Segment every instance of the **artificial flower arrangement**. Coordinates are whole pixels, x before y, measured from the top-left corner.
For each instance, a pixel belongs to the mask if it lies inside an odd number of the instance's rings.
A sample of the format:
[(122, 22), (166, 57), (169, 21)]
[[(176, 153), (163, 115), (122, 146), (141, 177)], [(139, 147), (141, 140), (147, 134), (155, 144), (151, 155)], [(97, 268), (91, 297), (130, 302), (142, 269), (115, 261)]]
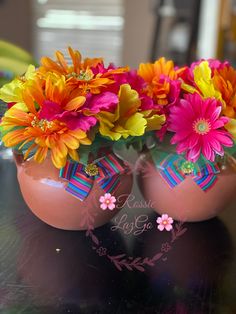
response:
[[(204, 60), (194, 63), (189, 67), (176, 67), (172, 61), (161, 58), (154, 63), (142, 63), (137, 70), (131, 70), (127, 67), (117, 67), (112, 64), (105, 66), (102, 58), (82, 59), (81, 54), (69, 47), (68, 51), (71, 59), (69, 63), (60, 51), (56, 51), (56, 61), (44, 56), (39, 67), (29, 66), (26, 73), (0, 89), (0, 98), (9, 105), (0, 124), (2, 140), (5, 145), (23, 153), (25, 160), (32, 158), (39, 164), (44, 162), (49, 156), (55, 168), (61, 169), (60, 175), (68, 180), (68, 169), (72, 169), (76, 165), (77, 172), (84, 171), (78, 165), (86, 165), (84, 177), (77, 179), (76, 188), (82, 179), (85, 190), (90, 183), (88, 177), (99, 175), (93, 161), (100, 157), (99, 152), (103, 146), (110, 147), (115, 143), (122, 141), (130, 145), (139, 141), (144, 145), (147, 135), (155, 139), (156, 143), (167, 142), (172, 145), (177, 155), (181, 156), (181, 171), (185, 174), (198, 173), (210, 174), (210, 180), (204, 182), (204, 188), (214, 181), (211, 176), (217, 167), (214, 163), (217, 156), (223, 157), (227, 149), (234, 146), (234, 139), (236, 135), (236, 72), (229, 63), (216, 60)], [(159, 168), (160, 164), (163, 171), (162, 176), (172, 186), (174, 182), (180, 180), (182, 174), (176, 173), (170, 176), (171, 171), (164, 172), (170, 163), (159, 159), (161, 154), (158, 151), (151, 155)], [(112, 157), (100, 165), (104, 173), (112, 172), (119, 167), (117, 160)], [(87, 191), (84, 197), (78, 197), (83, 201), (88, 195)], [(111, 178), (106, 182), (100, 180), (105, 187)], [(89, 157), (91, 151), (94, 155), (92, 161)], [(201, 177), (196, 178), (202, 184)], [(194, 167), (200, 162), (200, 166)]]
[(170, 144), (176, 145), (176, 151), (179, 155), (184, 153), (187, 160), (195, 162), (202, 156), (206, 159), (213, 162), (216, 156), (224, 156), (225, 148), (234, 146), (234, 140), (236, 136), (236, 70), (227, 62), (222, 63), (217, 60), (204, 60), (192, 63), (190, 67), (175, 68), (173, 62), (160, 59), (153, 64), (141, 64), (137, 73), (146, 81), (147, 85), (148, 94), (154, 100), (160, 111), (159, 112), (165, 114), (165, 122), (162, 126), (161, 130), (157, 131), (156, 135), (161, 141), (171, 135)]
[(23, 150), (26, 144), (25, 159), (32, 150), (36, 162), (43, 162), (49, 150), (54, 165), (58, 168), (64, 167), (67, 157), (79, 161), (79, 145), (91, 145), (97, 135), (113, 142), (130, 137), (139, 137), (150, 131), (155, 131), (158, 138), (163, 139), (168, 132), (174, 133), (170, 143), (177, 144), (176, 151), (179, 155), (185, 152), (188, 160), (197, 161), (202, 154), (207, 160), (214, 161), (216, 155), (224, 156), (224, 147), (231, 147), (235, 144), (233, 140), (236, 135), (236, 72), (228, 62), (221, 63), (217, 60), (207, 60), (194, 63), (189, 67), (176, 68), (172, 61), (166, 61), (163, 57), (154, 63), (140, 64), (138, 70), (131, 70), (127, 67), (115, 67), (112, 63), (106, 68), (101, 58), (87, 59), (83, 61), (79, 52), (69, 48), (72, 65), (67, 63), (64, 56), (60, 51), (55, 54), (58, 60), (54, 61), (47, 57), (43, 57), (39, 69), (31, 65), (25, 75), (15, 79), (0, 90), (0, 99), (10, 105), (1, 124), (2, 139), (6, 146)]
[(208, 219), (217, 215), (234, 196), (236, 185), (235, 159), (236, 115), (236, 70), (227, 62), (210, 59), (192, 63), (189, 67), (176, 68), (172, 61), (164, 61), (161, 74), (155, 70), (161, 62), (161, 59), (152, 64), (141, 65), (138, 72), (148, 84), (147, 87), (155, 100), (159, 104), (160, 112), (165, 115), (165, 122), (160, 130), (156, 131), (153, 138), (159, 139), (155, 146), (151, 143), (149, 153), (158, 173), (153, 171), (149, 166), (141, 175), (140, 188), (146, 199), (152, 199), (155, 204), (157, 213), (168, 213), (172, 217), (179, 220), (196, 221)]
[(116, 67), (111, 64), (106, 68), (101, 58), (82, 60), (79, 52), (69, 48), (69, 52), (73, 65), (68, 65), (62, 53), (56, 52), (57, 62), (46, 57), (42, 58), (40, 67), (36, 69), (31, 65), (24, 76), (17, 78), (2, 88), (0, 92), (0, 98), (4, 101), (11, 104), (11, 108), (7, 110), (1, 124), (2, 138), (5, 145), (20, 150), (25, 150), (24, 154), (25, 158), (33, 151), (35, 161), (42, 163), (49, 152), (53, 163), (58, 168), (64, 167), (68, 158), (79, 162), (81, 146), (92, 144), (98, 136), (113, 142), (130, 137), (142, 136), (145, 132), (160, 129), (165, 120), (164, 114), (160, 113), (159, 107), (152, 105), (153, 101), (144, 88), (146, 82), (134, 71), (130, 71), (128, 67)]

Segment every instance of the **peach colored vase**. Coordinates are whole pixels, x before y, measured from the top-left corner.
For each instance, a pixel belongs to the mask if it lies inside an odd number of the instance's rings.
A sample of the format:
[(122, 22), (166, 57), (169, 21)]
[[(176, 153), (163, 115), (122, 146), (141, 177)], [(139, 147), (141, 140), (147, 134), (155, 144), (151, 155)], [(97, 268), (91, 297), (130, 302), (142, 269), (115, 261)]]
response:
[[(122, 202), (118, 203), (119, 206), (113, 210), (103, 210), (100, 208), (99, 197), (105, 193), (95, 180), (91, 190), (87, 198), (82, 202), (65, 190), (68, 183), (59, 177), (59, 169), (55, 168), (52, 163), (49, 157), (41, 164), (36, 163), (32, 158), (23, 162), (23, 156), (14, 153), (17, 169), (17, 177), (24, 200), (33, 213), (40, 219), (51, 226), (61, 229), (68, 230), (86, 230), (88, 226), (84, 219), (85, 215), (90, 221), (92, 216), (92, 226), (96, 228), (103, 225), (111, 220), (118, 212), (126, 200), (122, 198)], [(133, 181), (132, 175), (129, 171), (129, 174), (121, 174), (119, 178), (121, 182), (118, 188), (113, 194), (117, 199), (119, 195), (130, 193)]]
[(229, 165), (217, 175), (218, 180), (216, 182), (208, 191), (203, 191), (196, 183), (191, 176), (187, 176), (182, 182), (173, 188), (172, 189), (161, 176), (159, 171), (154, 164), (149, 152), (148, 152), (141, 155), (136, 165), (137, 169), (137, 178), (139, 187), (145, 199), (152, 202), (152, 207), (158, 214), (167, 214), (177, 220), (183, 220), (191, 222), (207, 220), (214, 217), (228, 205), (234, 198), (236, 190), (236, 171)]

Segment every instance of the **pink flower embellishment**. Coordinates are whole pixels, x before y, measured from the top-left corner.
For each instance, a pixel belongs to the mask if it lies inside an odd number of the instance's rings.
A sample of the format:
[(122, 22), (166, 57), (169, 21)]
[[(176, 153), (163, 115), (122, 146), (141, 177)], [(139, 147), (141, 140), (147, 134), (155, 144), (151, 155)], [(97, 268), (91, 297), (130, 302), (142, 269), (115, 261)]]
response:
[(161, 231), (165, 230), (164, 229), (168, 231), (172, 230), (173, 228), (172, 223), (173, 225), (173, 219), (166, 214), (161, 215), (163, 216), (157, 218), (156, 223), (157, 221), (158, 226), (157, 228)]
[(100, 197), (99, 200), (100, 204), (101, 202), (100, 208), (104, 210), (106, 210), (108, 208), (109, 210), (113, 210), (115, 207), (116, 198), (109, 193), (105, 193), (105, 195)]

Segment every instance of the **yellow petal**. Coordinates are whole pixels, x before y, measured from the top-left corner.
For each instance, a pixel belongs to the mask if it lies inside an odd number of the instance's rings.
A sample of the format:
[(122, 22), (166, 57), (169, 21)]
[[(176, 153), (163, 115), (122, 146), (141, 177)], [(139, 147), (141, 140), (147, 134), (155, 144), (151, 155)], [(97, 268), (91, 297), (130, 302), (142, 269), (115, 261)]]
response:
[(90, 139), (88, 138), (82, 138), (84, 139), (80, 139), (80, 144), (87, 145), (91, 145), (92, 143)]
[(113, 128), (114, 126), (113, 124), (111, 128), (110, 125), (109, 125), (103, 120), (100, 122), (99, 131), (102, 134), (100, 135), (106, 136), (110, 138), (115, 141), (120, 139), (121, 138), (121, 134), (116, 132), (113, 132)]
[(21, 87), (23, 86), (23, 82), (22, 81), (18, 79), (14, 79), (13, 81), (9, 83), (4, 85), (0, 90), (0, 99), (7, 103), (16, 102), (21, 102), (22, 100)]
[(146, 118), (147, 122), (146, 132), (147, 131), (160, 130), (162, 126), (165, 122), (165, 115), (154, 115), (148, 118)]
[(60, 169), (61, 168), (65, 166), (67, 158), (67, 156), (66, 156), (62, 158), (58, 155), (56, 150), (52, 149), (51, 152), (51, 158), (53, 163), (55, 167)]
[(141, 100), (139, 99), (139, 95), (137, 91), (133, 90), (129, 84), (125, 84), (121, 85), (119, 93), (119, 105), (118, 103), (119, 111), (119, 116), (123, 118), (124, 117), (128, 118), (129, 117), (133, 115), (137, 111), (141, 104)]
[(79, 162), (79, 156), (77, 150), (74, 150), (68, 149), (69, 156), (74, 160), (78, 162)]
[(222, 100), (221, 93), (215, 89), (212, 78), (211, 77), (211, 69), (207, 61), (203, 61), (198, 65), (196, 65), (193, 71), (194, 75), (194, 80), (196, 84), (200, 90), (204, 98), (208, 98), (213, 97), (221, 101)]
[(134, 136), (140, 136), (144, 134), (146, 125), (147, 125), (147, 121), (146, 120), (141, 113), (136, 113), (128, 119), (127, 120), (125, 124), (125, 128), (127, 131), (128, 129), (129, 135)]
[(65, 143), (68, 148), (73, 149), (77, 149), (79, 146), (79, 141), (74, 137), (69, 134), (62, 134), (61, 136), (61, 140)]

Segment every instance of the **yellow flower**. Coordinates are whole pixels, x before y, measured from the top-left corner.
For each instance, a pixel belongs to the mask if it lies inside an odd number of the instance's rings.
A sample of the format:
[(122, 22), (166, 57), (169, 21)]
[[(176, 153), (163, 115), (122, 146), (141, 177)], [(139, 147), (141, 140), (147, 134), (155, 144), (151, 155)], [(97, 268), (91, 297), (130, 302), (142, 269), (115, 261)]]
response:
[(100, 112), (97, 116), (100, 122), (99, 130), (102, 135), (110, 137), (113, 140), (118, 140), (122, 137), (126, 138), (131, 135), (132, 136), (138, 136), (143, 135), (147, 123), (146, 120), (141, 113), (137, 112), (139, 107), (141, 103), (138, 93), (134, 90), (131, 89), (130, 85), (126, 84), (121, 85), (119, 93), (119, 102), (115, 112), (114, 113), (106, 112)]
[(144, 116), (147, 122), (147, 125), (145, 130), (146, 132), (149, 131), (160, 130), (162, 126), (165, 122), (166, 120), (165, 115), (162, 115), (154, 114), (153, 111), (149, 110), (150, 111), (143, 111), (142, 113)]
[(186, 91), (190, 93), (194, 93), (196, 92), (202, 96), (204, 98), (214, 98), (221, 101), (223, 103), (222, 97), (220, 92), (215, 88), (211, 75), (212, 75), (211, 70), (207, 61), (203, 61), (198, 65), (196, 65), (193, 71), (194, 77), (194, 81), (196, 85), (197, 88), (196, 88), (185, 83), (182, 83), (182, 88)]
[(26, 72), (23, 76), (15, 78), (14, 80), (9, 83), (4, 85), (0, 90), (0, 99), (7, 103), (20, 103), (22, 104), (22, 108), (26, 108), (23, 104), (22, 93), (23, 89), (25, 89), (27, 82), (33, 80), (36, 74), (34, 65), (29, 65), (29, 66)]
[(164, 123), (164, 116), (153, 115), (151, 111), (139, 111), (141, 103), (138, 93), (136, 91), (131, 89), (130, 85), (126, 84), (121, 85), (119, 93), (119, 102), (115, 112), (114, 113), (106, 112), (101, 112), (96, 116), (99, 120), (100, 124), (99, 130), (102, 135), (109, 137), (113, 140), (117, 141), (122, 137), (126, 139), (129, 136), (140, 136), (144, 134), (145, 130), (157, 130), (161, 128), (161, 124)]

